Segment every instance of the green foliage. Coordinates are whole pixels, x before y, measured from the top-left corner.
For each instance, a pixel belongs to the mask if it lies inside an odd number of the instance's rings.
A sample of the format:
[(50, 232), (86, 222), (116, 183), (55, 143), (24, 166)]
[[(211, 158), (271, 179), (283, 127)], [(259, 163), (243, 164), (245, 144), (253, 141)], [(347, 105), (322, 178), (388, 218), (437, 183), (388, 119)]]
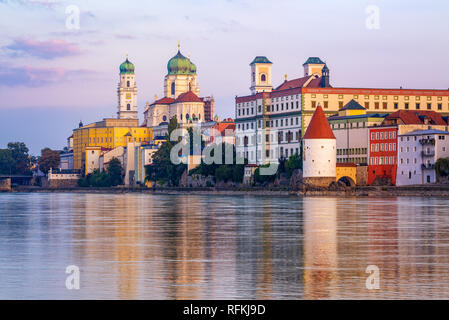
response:
[(28, 153), (29, 150), (23, 142), (11, 142), (7, 144), (7, 149), (0, 149), (0, 173), (5, 174), (31, 174), (30, 167), (31, 169), (32, 159)]
[(122, 172), (123, 170), (121, 163), (118, 159), (114, 157), (110, 161), (108, 166), (107, 173), (109, 175), (110, 185), (112, 186), (116, 186), (122, 184), (123, 182)]
[(437, 175), (441, 177), (445, 177), (449, 175), (449, 158), (440, 158), (436, 161), (435, 166), (435, 168)]
[(78, 185), (81, 187), (110, 187), (119, 185), (123, 183), (122, 170), (122, 166), (120, 161), (116, 158), (112, 158), (109, 163), (107, 171), (100, 172), (100, 170), (96, 169), (90, 174), (78, 180)]
[(178, 125), (176, 115), (170, 119), (168, 126), (168, 132), (166, 136), (167, 140), (161, 146), (152, 156), (153, 163), (145, 168), (146, 172), (146, 181), (166, 181), (172, 186), (178, 186), (180, 178), (183, 172), (187, 169), (187, 165), (183, 164), (173, 164), (170, 159), (170, 153), (171, 149), (177, 142), (170, 141), (170, 136), (173, 130), (179, 127)]
[(260, 172), (260, 168), (267, 168), (271, 165), (269, 164), (265, 164), (267, 165), (263, 165), (256, 169), (254, 173), (254, 179), (256, 183), (263, 184), (270, 183), (274, 181), (276, 177), (276, 174), (270, 175), (261, 175)]
[(41, 156), (39, 159), (39, 167), (41, 171), (47, 174), (50, 169), (50, 168), (54, 169), (58, 168), (60, 161), (60, 154), (58, 151), (54, 151), (49, 148), (45, 148), (41, 150)]
[(295, 154), (291, 156), (290, 156), (286, 163), (285, 164), (285, 171), (290, 178), (292, 174), (295, 169), (302, 169), (302, 161), (299, 154)]

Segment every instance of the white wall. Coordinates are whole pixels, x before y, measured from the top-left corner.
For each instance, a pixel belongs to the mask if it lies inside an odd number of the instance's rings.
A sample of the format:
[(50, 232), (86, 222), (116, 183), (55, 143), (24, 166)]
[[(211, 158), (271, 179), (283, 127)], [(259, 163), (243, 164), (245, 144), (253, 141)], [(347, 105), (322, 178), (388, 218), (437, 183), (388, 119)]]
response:
[(303, 139), (303, 146), (304, 147), (303, 154), (303, 177), (336, 177), (336, 139)]

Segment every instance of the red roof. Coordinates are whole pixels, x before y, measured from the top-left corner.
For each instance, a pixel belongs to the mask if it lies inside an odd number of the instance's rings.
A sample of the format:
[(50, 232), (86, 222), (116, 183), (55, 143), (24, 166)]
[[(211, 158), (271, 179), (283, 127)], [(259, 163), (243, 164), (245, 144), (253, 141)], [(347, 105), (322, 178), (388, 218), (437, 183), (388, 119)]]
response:
[(394, 122), (397, 124), (420, 124), (447, 125), (440, 114), (434, 111), (426, 110), (399, 110), (387, 116), (383, 122), (388, 123)]
[(179, 95), (177, 99), (173, 101), (173, 103), (184, 102), (203, 102), (203, 100), (199, 98), (196, 94), (191, 91), (189, 91)]
[(303, 139), (336, 139), (331, 129), (327, 119), (321, 106), (318, 105), (316, 110), (313, 115), (305, 134)]
[(151, 105), (160, 104), (170, 104), (174, 102), (175, 100), (171, 98), (167, 97), (163, 97), (165, 98), (162, 98), (152, 103)]

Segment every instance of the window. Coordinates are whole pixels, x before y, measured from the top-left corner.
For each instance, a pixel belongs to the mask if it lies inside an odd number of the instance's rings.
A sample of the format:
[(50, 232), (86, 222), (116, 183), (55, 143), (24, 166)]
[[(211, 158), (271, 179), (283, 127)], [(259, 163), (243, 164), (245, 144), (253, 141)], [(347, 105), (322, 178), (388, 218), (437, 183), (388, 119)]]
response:
[(375, 102), (375, 109), (379, 109), (379, 102)]
[(312, 104), (312, 108), (316, 108), (316, 101), (312, 101), (311, 104)]
[(127, 81), (127, 87), (130, 87), (130, 81)]
[(266, 75), (265, 74), (261, 74), (261, 82), (265, 82), (266, 80)]
[(431, 110), (431, 103), (427, 103), (427, 109), (430, 110)]
[(409, 103), (405, 103), (405, 109), (409, 109)]
[(438, 103), (438, 110), (442, 110), (442, 104), (440, 103)]
[(130, 104), (127, 104), (127, 109), (129, 112), (130, 108)]
[(398, 103), (394, 103), (394, 109), (398, 109)]
[(369, 102), (365, 102), (365, 108), (368, 109), (369, 109)]
[(420, 103), (416, 103), (416, 110), (419, 110), (420, 108)]
[(175, 93), (175, 83), (174, 81), (171, 85), (171, 94), (174, 95)]

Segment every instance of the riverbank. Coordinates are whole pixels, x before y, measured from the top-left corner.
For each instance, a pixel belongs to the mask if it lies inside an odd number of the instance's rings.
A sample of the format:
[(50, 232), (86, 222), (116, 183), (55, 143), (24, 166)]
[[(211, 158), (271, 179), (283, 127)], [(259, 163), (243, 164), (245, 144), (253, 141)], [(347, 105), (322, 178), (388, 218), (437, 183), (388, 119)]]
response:
[(403, 186), (399, 187), (393, 186), (369, 186), (343, 187), (335, 190), (303, 187), (296, 190), (278, 187), (264, 188), (257, 187), (255, 188), (197, 188), (159, 188), (155, 189), (141, 188), (125, 188), (121, 187), (105, 188), (83, 188), (79, 187), (69, 188), (46, 188), (23, 186), (14, 187), (10, 192), (26, 192), (59, 193), (134, 193), (157, 194), (186, 194), (209, 195), (234, 195), (289, 196), (319, 196), (326, 197), (330, 196), (335, 197), (384, 197), (407, 196), (449, 197), (449, 185), (429, 185)]

